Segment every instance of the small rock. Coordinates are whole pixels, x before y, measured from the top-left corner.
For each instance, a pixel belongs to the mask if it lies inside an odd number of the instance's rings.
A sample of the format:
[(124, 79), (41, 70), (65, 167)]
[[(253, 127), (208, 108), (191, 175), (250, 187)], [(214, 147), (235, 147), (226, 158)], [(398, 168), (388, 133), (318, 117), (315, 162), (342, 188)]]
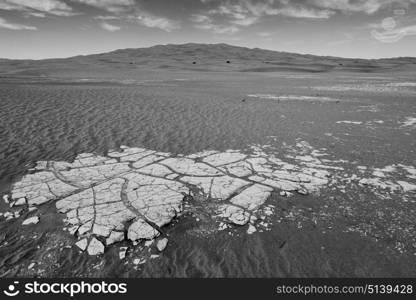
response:
[(223, 211), (222, 216), (227, 218), (233, 223), (237, 225), (245, 225), (249, 220), (250, 214), (245, 211), (239, 207), (238, 207), (231, 205), (226, 205)]
[(145, 247), (149, 247), (153, 244), (154, 240), (149, 240), (144, 243)]
[(294, 194), (288, 191), (281, 191), (280, 194), (280, 196), (287, 197), (289, 197), (293, 195)]
[(85, 238), (75, 243), (75, 245), (81, 249), (83, 251), (85, 251), (86, 247), (87, 249), (88, 242), (87, 244), (87, 239)]
[(304, 195), (308, 195), (309, 194), (307, 190), (305, 189), (299, 189), (296, 191), (300, 194)]
[(145, 259), (139, 259), (137, 258), (133, 260), (133, 264), (136, 265), (142, 264), (145, 263)]
[(167, 238), (163, 238), (159, 240), (158, 240), (156, 245), (157, 249), (161, 252), (166, 248), (168, 241), (168, 239)]
[(90, 242), (87, 250), (89, 255), (98, 255), (104, 253), (104, 246), (100, 241), (95, 238), (93, 238)]
[(5, 194), (7, 195), (3, 195), (3, 199), (6, 204), (10, 203), (9, 202), (9, 195)]
[(151, 259), (155, 259), (159, 257), (159, 255), (154, 254), (150, 256)]
[(251, 234), (257, 231), (256, 227), (250, 224), (249, 225), (247, 230), (247, 234)]
[(19, 198), (18, 200), (14, 202), (14, 205), (17, 206), (25, 205), (26, 203), (26, 199), (24, 198)]
[(37, 207), (33, 206), (32, 206), (30, 207), (29, 207), (28, 211), (31, 212), (37, 210)]
[(405, 193), (411, 191), (415, 191), (416, 189), (416, 185), (414, 184), (409, 183), (404, 181), (397, 181), (397, 182), (402, 188)]
[[(264, 213), (266, 216), (270, 216), (273, 215), (273, 208), (269, 207), (265, 207), (264, 209)], [(262, 219), (264, 219), (263, 217)]]
[(127, 256), (126, 255), (128, 247), (120, 247), (119, 257), (121, 261), (123, 259)]
[(269, 227), (268, 226), (268, 223), (264, 222), (260, 222), (260, 225), (265, 228)]
[(102, 225), (95, 223), (93, 226), (93, 228), (92, 233), (98, 236), (104, 236), (106, 237), (110, 235), (111, 231), (112, 230), (108, 227), (104, 225)]
[(223, 222), (221, 222), (218, 229), (219, 230), (221, 231), (224, 230), (228, 228), (227, 224)]
[(22, 225), (37, 224), (39, 221), (39, 217), (37, 216), (33, 216), (35, 217), (31, 217), (27, 219), (22, 222)]
[(123, 240), (124, 240), (124, 232), (114, 231), (112, 231), (110, 235), (106, 240), (106, 244), (109, 245), (113, 244), (114, 243), (119, 242)]
[(6, 211), (8, 212), (5, 212), (3, 216), (6, 218), (6, 221), (10, 220), (14, 218), (14, 214), (10, 212)]
[(68, 231), (71, 235), (75, 235), (75, 234), (77, 231), (79, 227), (80, 226), (73, 226), (69, 228), (68, 227)]
[(136, 241), (142, 239), (150, 240), (158, 236), (159, 232), (146, 222), (142, 219), (138, 219), (138, 220), (131, 224), (129, 228), (128, 229), (128, 238), (132, 241)]
[(35, 265), (35, 263), (31, 263), (28, 267), (28, 270), (32, 269)]

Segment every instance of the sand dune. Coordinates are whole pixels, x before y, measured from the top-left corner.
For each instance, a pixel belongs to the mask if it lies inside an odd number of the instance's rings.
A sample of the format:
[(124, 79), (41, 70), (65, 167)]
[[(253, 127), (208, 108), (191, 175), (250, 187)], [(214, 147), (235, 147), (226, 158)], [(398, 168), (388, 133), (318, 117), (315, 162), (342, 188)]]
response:
[(320, 72), (341, 71), (369, 73), (393, 70), (398, 71), (416, 70), (416, 58), (406, 57), (373, 60), (363, 59), (353, 59), (334, 57), (306, 55), (253, 48), (253, 49), (222, 44), (196, 44), (190, 43), (179, 45), (160, 45), (147, 48), (129, 49), (118, 50), (106, 53), (60, 59), (32, 60), (0, 60), (0, 74), (35, 76), (56, 74), (63, 71), (74, 72), (87, 68), (93, 73), (108, 70), (120, 69), (138, 72), (147, 69), (209, 71), (265, 72), (304, 72), (313, 73)]

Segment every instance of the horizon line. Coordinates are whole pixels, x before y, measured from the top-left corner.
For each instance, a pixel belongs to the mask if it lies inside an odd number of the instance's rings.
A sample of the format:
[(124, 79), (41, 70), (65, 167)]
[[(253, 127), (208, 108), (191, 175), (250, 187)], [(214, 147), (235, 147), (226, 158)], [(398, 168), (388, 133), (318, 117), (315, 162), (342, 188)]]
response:
[(204, 43), (189, 42), (185, 43), (176, 43), (158, 44), (154, 44), (150, 46), (133, 48), (132, 47), (124, 48), (116, 48), (112, 50), (105, 51), (99, 52), (94, 52), (83, 54), (78, 54), (70, 56), (58, 57), (34, 58), (14, 58), (0, 57), (0, 60), (33, 61), (51, 60), (58, 59), (66, 59), (73, 58), (81, 56), (86, 56), (104, 54), (114, 52), (120, 50), (146, 49), (158, 46), (167, 46), (171, 45), (178, 46), (182, 46), (190, 44), (199, 45), (225, 45), (233, 47), (243, 48), (253, 50), (262, 50), (289, 54), (308, 55), (318, 57), (323, 57), (345, 59), (375, 60), (396, 59), (400, 59), (407, 58), (416, 59), (416, 56), (398, 56), (384, 57), (374, 58), (352, 57), (338, 56), (330, 55), (318, 54), (295, 52), (291, 52), (278, 50), (274, 49), (254, 47), (242, 46), (226, 43)]

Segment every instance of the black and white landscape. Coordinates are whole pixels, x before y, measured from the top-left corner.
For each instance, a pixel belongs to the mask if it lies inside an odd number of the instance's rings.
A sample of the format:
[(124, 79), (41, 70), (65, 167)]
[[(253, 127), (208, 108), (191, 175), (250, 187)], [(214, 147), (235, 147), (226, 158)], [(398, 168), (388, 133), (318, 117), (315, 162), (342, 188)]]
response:
[[(207, 39), (208, 43), (169, 44), (122, 49), (103, 53), (37, 60), (27, 59), (0, 59), (0, 66), (0, 237), (0, 277), (379, 277), (415, 277), (416, 270), (416, 57), (391, 54), (391, 58), (364, 59), (292, 53), (249, 47), (236, 46)], [(369, 16), (391, 8), (395, 1), (388, 1), (371, 11), (353, 11), (358, 2), (364, 10), (372, 1), (339, 1), (346, 6), (319, 6), (320, 1), (295, 2), (292, 7), (327, 11), (329, 20), (343, 14), (363, 13)], [(50, 0), (61, 12), (93, 14), (73, 2), (108, 12), (107, 20), (123, 20), (122, 12), (109, 7), (123, 5), (103, 1), (101, 6), (92, 1), (66, 1)], [(0, 30), (17, 30), (3, 24), (14, 13), (43, 13), (46, 19), (58, 16), (41, 5), (34, 7), (22, 1), (6, 0), (0, 11)], [(257, 1), (201, 1), (200, 5), (240, 5), (242, 14), (251, 14), (248, 4), (259, 5)], [(285, 13), (268, 14), (264, 17), (294, 19)], [(259, 1), (265, 5), (290, 5), (283, 1)], [(122, 1), (127, 7), (141, 1)], [(409, 2), (405, 8), (408, 15), (414, 5)], [(170, 36), (182, 28), (168, 29)], [(379, 41), (381, 49), (391, 44)], [(409, 34), (402, 39), (416, 40)], [(283, 11), (284, 6), (272, 6)]]

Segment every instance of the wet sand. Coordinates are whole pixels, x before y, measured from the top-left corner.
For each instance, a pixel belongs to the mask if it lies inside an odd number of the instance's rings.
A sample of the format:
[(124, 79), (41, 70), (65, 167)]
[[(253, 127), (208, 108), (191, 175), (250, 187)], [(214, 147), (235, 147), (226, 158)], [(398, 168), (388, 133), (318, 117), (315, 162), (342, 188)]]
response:
[[(326, 159), (342, 162), (347, 177), (358, 172), (359, 166), (366, 166), (370, 173), (392, 165), (415, 166), (416, 129), (411, 120), (416, 117), (414, 99), (416, 92), (415, 86), (401, 83), (415, 82), (407, 73), (372, 74), (332, 73), (307, 74), (231, 72), (165, 71), (145, 82), (143, 76), (106, 80), (97, 76), (89, 80), (53, 78), (32, 79), (13, 77), (3, 78), (0, 83), (1, 110), (0, 115), (0, 194), (9, 193), (14, 183), (19, 181), (37, 161), (70, 161), (83, 152), (103, 155), (123, 145), (185, 155), (208, 150), (225, 151), (229, 149), (243, 150), (252, 145), (269, 146), (276, 157), (283, 159), (297, 142), (306, 141), (315, 149), (326, 149)], [(76, 238), (62, 230), (64, 215), (58, 213), (53, 202), (41, 205), (35, 213), (22, 211), (20, 217), (7, 220), (0, 216), (0, 271), (3, 276), (27, 276), (64, 277), (68, 276), (195, 277), (337, 277), (416, 276), (416, 249), (415, 222), (416, 198), (414, 190), (397, 193), (386, 193), (378, 186), (354, 183), (328, 188), (322, 187), (318, 193), (283, 197), (276, 191), (266, 202), (274, 210), (269, 227), (247, 235), (247, 226), (233, 226), (221, 231), (212, 229), (210, 221), (186, 211), (164, 228), (169, 238), (168, 247), (159, 254), (154, 245), (147, 247), (126, 241), (107, 247), (105, 253), (97, 257), (91, 256), (75, 247)], [(384, 184), (388, 181), (415, 184), (415, 178), (404, 171), (397, 171), (380, 179)], [(21, 226), (22, 221), (33, 214), (41, 216), (37, 225)], [(142, 264), (134, 264), (143, 251), (158, 255)], [(128, 247), (126, 259), (119, 260), (119, 251), (122, 246)], [(2, 212), (18, 210), (2, 202), (0, 206)], [(345, 90), (332, 87), (349, 85), (354, 80), (354, 88)], [(262, 98), (249, 95), (270, 95)]]

